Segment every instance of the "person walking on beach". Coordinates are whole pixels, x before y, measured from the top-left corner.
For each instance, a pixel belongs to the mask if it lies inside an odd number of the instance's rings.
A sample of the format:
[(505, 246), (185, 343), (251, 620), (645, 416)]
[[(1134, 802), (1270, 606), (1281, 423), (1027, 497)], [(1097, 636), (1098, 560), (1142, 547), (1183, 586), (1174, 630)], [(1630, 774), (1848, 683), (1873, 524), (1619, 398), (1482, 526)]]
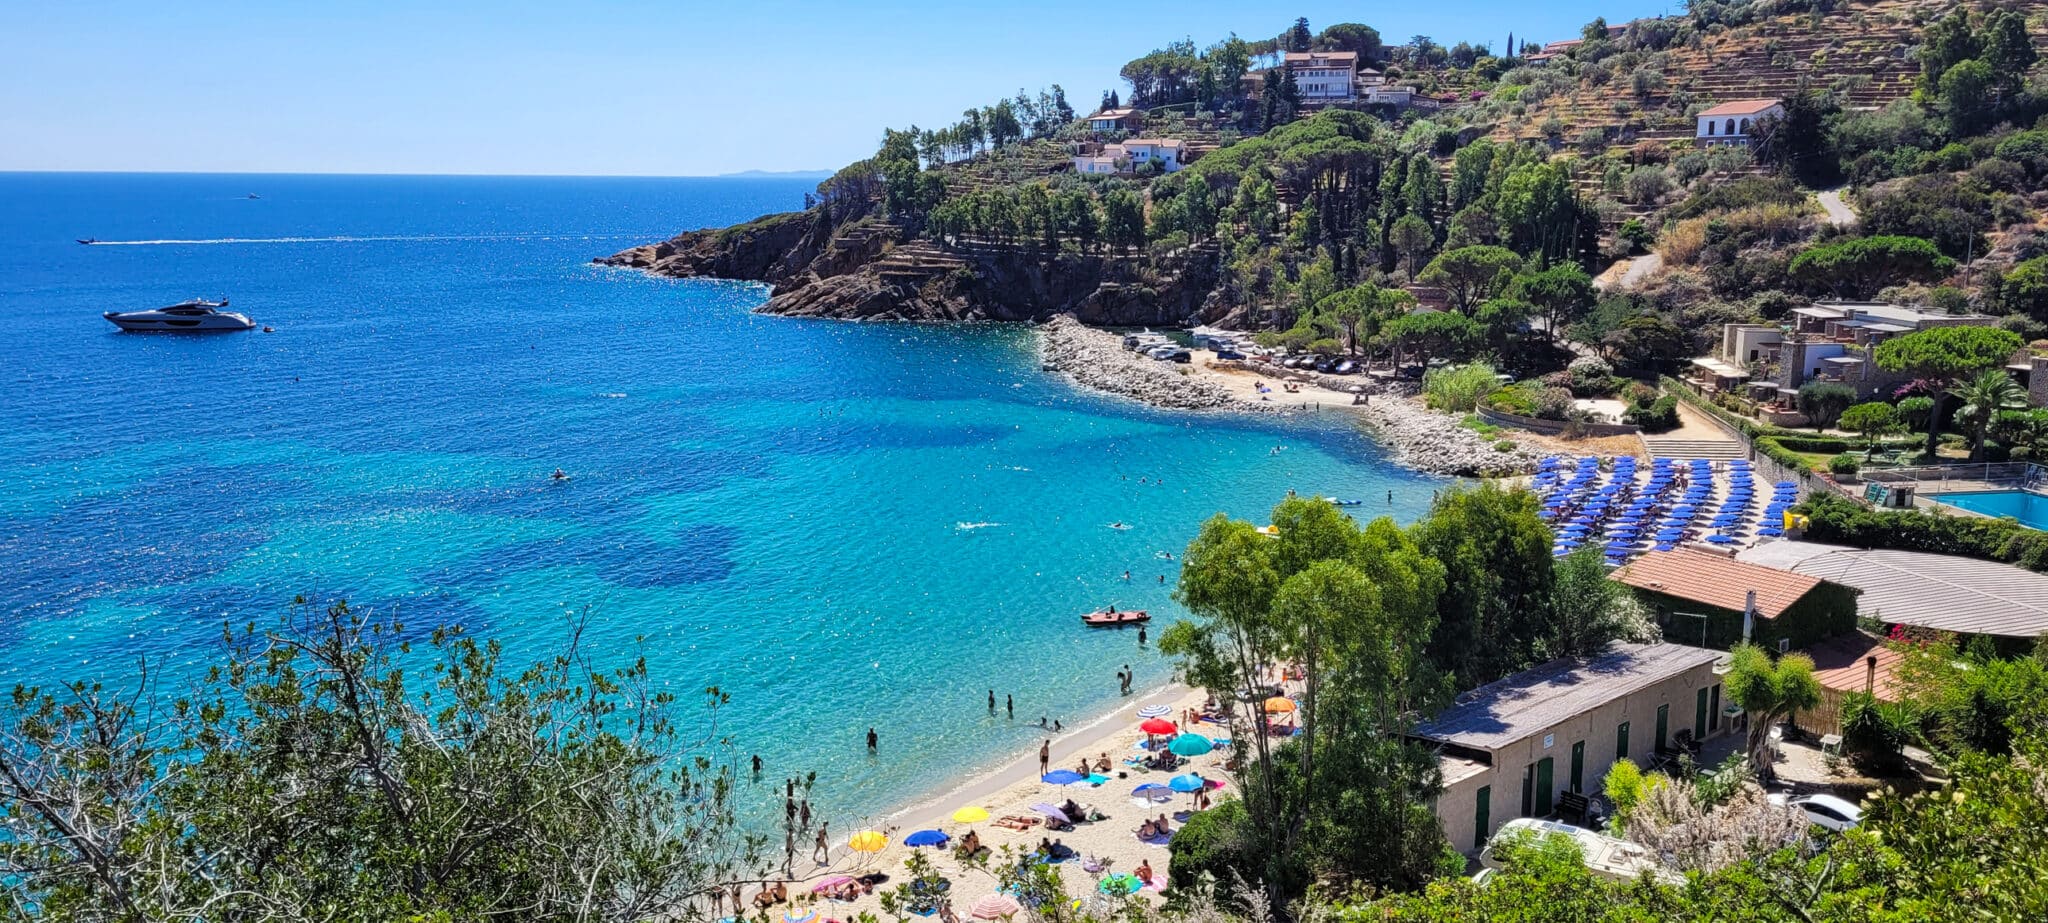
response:
[(800, 802), (799, 819), (802, 828), (809, 828), (811, 821), (811, 811), (807, 799)]
[(828, 836), (827, 829), (830, 822), (821, 822), (816, 837), (813, 858), (815, 863), (819, 865), (826, 865), (829, 857)]
[(878, 751), (878, 736), (874, 728), (870, 727), (867, 733), (867, 748), (871, 754)]
[(1049, 740), (1042, 741), (1039, 753), (1040, 772), (1041, 776), (1045, 775), (1049, 773)]

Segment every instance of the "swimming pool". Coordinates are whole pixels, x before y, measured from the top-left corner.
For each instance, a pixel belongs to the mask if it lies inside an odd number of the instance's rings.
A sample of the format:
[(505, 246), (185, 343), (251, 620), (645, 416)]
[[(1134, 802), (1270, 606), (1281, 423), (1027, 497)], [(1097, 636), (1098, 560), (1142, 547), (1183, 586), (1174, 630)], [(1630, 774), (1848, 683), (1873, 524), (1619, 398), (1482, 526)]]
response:
[(2000, 490), (1948, 493), (1931, 495), (1932, 499), (1973, 512), (1996, 517), (2012, 517), (2023, 525), (2048, 532), (2048, 495), (2024, 490)]

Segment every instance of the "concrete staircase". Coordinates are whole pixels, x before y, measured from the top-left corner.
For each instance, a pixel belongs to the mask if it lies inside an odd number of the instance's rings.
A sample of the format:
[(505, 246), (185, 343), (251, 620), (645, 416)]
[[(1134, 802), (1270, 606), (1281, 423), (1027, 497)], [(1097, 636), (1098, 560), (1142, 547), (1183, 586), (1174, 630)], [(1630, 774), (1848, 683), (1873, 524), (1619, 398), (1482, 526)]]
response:
[(1746, 446), (1731, 439), (1704, 439), (1645, 434), (1640, 437), (1648, 454), (1653, 457), (1665, 457), (1683, 460), (1704, 459), (1719, 461), (1747, 458)]

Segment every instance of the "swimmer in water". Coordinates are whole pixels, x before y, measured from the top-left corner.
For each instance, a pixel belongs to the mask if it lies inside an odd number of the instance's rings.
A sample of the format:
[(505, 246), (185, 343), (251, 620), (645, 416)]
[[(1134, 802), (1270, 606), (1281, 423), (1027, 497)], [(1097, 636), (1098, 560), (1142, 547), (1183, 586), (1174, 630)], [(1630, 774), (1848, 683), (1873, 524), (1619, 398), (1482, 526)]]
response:
[(552, 473), (551, 478), (558, 481), (567, 480), (568, 476), (562, 469), (558, 468)]

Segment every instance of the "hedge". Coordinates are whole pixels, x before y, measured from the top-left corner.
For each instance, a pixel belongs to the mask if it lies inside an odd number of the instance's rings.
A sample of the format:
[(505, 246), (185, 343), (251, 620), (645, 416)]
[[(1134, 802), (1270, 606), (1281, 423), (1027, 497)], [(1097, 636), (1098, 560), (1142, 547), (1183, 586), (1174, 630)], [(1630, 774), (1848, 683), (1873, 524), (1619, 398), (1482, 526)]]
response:
[(1823, 437), (1783, 435), (1772, 437), (1779, 444), (1790, 451), (1821, 454), (1835, 454), (1852, 450), (1853, 446), (1850, 440), (1832, 437)]
[(1843, 544), (1862, 548), (1917, 551), (1977, 558), (2012, 564), (2038, 572), (2048, 573), (2048, 533), (2022, 526), (2014, 520), (1931, 512), (1871, 510), (1852, 500), (1826, 493), (1815, 493), (1798, 509), (1811, 519), (1804, 538), (1815, 542)]

